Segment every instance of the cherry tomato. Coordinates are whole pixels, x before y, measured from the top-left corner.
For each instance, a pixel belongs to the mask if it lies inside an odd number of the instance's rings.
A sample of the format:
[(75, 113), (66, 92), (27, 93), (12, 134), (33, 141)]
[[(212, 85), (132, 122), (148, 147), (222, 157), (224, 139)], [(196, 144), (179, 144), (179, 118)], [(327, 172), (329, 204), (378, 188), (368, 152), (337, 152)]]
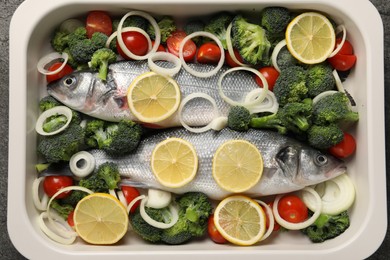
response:
[[(43, 188), (46, 194), (50, 197), (51, 197), (58, 191), (63, 188), (74, 185), (73, 184), (73, 179), (69, 176), (46, 176), (43, 183)], [(72, 191), (67, 191), (60, 194), (55, 198), (59, 198), (58, 199), (67, 197), (71, 192)]]
[(97, 32), (101, 32), (109, 36), (112, 34), (112, 22), (111, 18), (108, 14), (107, 12), (101, 11), (90, 11), (88, 15), (86, 21), (86, 27), (88, 39), (92, 37), (93, 33)]
[[(269, 217), (265, 208), (262, 206), (263, 209), (266, 214), (266, 227), (268, 230), (269, 224)], [(275, 221), (274, 222), (274, 226), (273, 231), (278, 231), (280, 229), (280, 225)], [(273, 205), (273, 201), (269, 203), (268, 204), (268, 205), (271, 209), (272, 211)]]
[[(73, 72), (73, 71), (72, 67), (67, 64), (65, 64), (65, 65), (62, 70), (61, 69), (58, 73), (51, 75), (46, 75), (46, 79), (48, 83), (49, 83), (56, 80), (61, 78)], [(47, 69), (50, 71), (54, 71), (58, 69), (64, 63), (59, 62), (55, 62)]]
[(67, 220), (68, 224), (72, 227), (74, 226), (74, 218), (73, 220), (74, 215), (74, 211), (72, 211), (68, 216)]
[[(184, 31), (174, 31), (167, 39), (167, 45), (168, 51), (176, 56), (179, 56), (179, 48), (182, 41), (187, 35)], [(196, 49), (197, 49), (196, 45), (192, 40), (188, 40), (185, 44), (183, 50), (183, 57), (186, 62), (192, 61), (194, 58), (196, 53)]]
[(278, 206), (278, 211), (281, 217), (285, 220), (292, 223), (297, 223), (305, 221), (308, 217), (308, 209), (306, 206), (298, 196), (294, 195), (286, 195), (280, 199)]
[[(127, 32), (123, 32), (122, 35), (123, 40), (126, 47), (134, 54), (140, 56), (146, 55), (148, 51), (148, 42), (146, 37), (142, 34), (138, 32), (134, 31), (131, 31)], [(132, 59), (125, 54), (117, 41), (117, 43), (118, 53), (124, 58), (128, 60)]]
[(214, 64), (218, 63), (221, 57), (221, 51), (217, 44), (213, 43), (205, 43), (199, 47), (196, 58), (197, 62), (207, 64)]
[[(269, 90), (272, 91), (276, 81), (279, 75), (279, 72), (273, 67), (263, 67), (259, 69), (259, 72), (264, 76), (267, 81)], [(261, 87), (263, 87), (263, 85), (261, 79), (257, 76), (255, 76), (256, 83)]]
[[(121, 189), (125, 198), (127, 203), (129, 204), (132, 201), (137, 197), (140, 196), (140, 192), (135, 188), (130, 186), (122, 186)], [(130, 212), (131, 213), (135, 212), (136, 208), (140, 205), (140, 201), (137, 201), (131, 209)]]
[[(338, 54), (351, 55), (354, 53), (352, 44), (347, 40), (345, 40), (343, 45), (339, 51)], [(337, 38), (336, 41), (336, 45), (335, 49), (339, 46), (342, 40), (341, 38)]]
[(356, 149), (356, 142), (354, 137), (348, 133), (347, 134), (345, 131), (343, 140), (339, 143), (329, 148), (329, 153), (336, 157), (340, 158), (344, 158), (348, 157), (354, 153)]
[[(239, 67), (240, 65), (235, 62), (230, 55), (228, 51), (225, 51), (225, 60), (227, 64), (231, 67)], [(241, 56), (238, 51), (239, 50), (234, 49), (235, 56), (239, 62), (240, 61), (241, 63), (245, 63), (244, 62)]]
[(220, 233), (216, 228), (215, 226), (214, 219), (214, 215), (211, 215), (208, 220), (208, 232), (209, 236), (214, 242), (219, 244), (223, 244), (228, 242)]
[(339, 71), (346, 71), (350, 69), (355, 65), (357, 57), (356, 56), (352, 54), (353, 55), (339, 54), (339, 53), (334, 56), (330, 58), (328, 58), (328, 62), (332, 65), (333, 68)]

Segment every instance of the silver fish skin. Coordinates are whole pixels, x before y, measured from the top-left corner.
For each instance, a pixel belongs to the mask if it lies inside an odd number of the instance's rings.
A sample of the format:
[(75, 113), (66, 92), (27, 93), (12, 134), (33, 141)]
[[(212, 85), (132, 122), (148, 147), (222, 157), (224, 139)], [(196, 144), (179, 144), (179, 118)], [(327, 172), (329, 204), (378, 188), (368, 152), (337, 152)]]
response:
[[(121, 175), (129, 178), (130, 184), (140, 187), (161, 189), (179, 194), (191, 191), (203, 192), (211, 198), (219, 200), (231, 194), (218, 186), (212, 175), (212, 159), (218, 147), (226, 141), (236, 139), (247, 140), (256, 146), (262, 155), (264, 166), (262, 177), (256, 185), (245, 193), (253, 197), (257, 197), (285, 193), (299, 190), (307, 186), (316, 184), (338, 176), (347, 170), (344, 162), (330, 155), (322, 153), (293, 139), (271, 131), (261, 130), (250, 130), (246, 132), (237, 132), (227, 128), (218, 132), (210, 131), (199, 134), (192, 133), (182, 128), (171, 128), (145, 137), (135, 152), (129, 155), (121, 157), (112, 157), (100, 150), (91, 150), (90, 152), (95, 159), (97, 169), (103, 162), (113, 162), (117, 164)], [(153, 149), (159, 142), (172, 137), (182, 138), (193, 144), (198, 156), (198, 171), (196, 177), (188, 184), (179, 188), (168, 188), (161, 185), (157, 180), (151, 170), (150, 161)]]
[[(137, 122), (137, 119), (129, 110), (126, 96), (127, 90), (133, 80), (141, 74), (150, 70), (146, 61), (120, 61), (110, 65), (106, 81), (103, 81), (98, 78), (96, 72), (86, 71), (76, 72), (68, 75), (57, 81), (50, 83), (47, 87), (48, 94), (52, 96), (68, 107), (93, 117), (109, 121), (118, 121), (121, 119), (130, 119)], [(217, 83), (221, 74), (227, 71), (229, 67), (224, 67), (215, 75), (208, 78), (200, 78), (192, 75), (183, 68), (174, 77), (180, 88), (182, 98), (192, 93), (196, 93), (201, 92), (209, 95), (215, 99), (220, 116), (227, 116), (230, 106), (219, 95)], [(223, 81), (223, 91), (227, 97), (237, 101), (244, 101), (246, 93), (258, 88), (252, 74), (247, 72), (238, 71), (227, 74)], [(214, 111), (210, 102), (200, 98), (189, 102), (184, 108), (182, 115), (184, 120), (188, 125), (195, 126), (200, 126), (208, 123), (217, 116)], [(169, 118), (157, 124), (161, 127), (168, 127), (181, 126), (177, 112)], [(197, 64), (193, 63), (188, 65), (194, 69), (201, 72), (209, 71), (215, 67), (214, 65)], [(160, 67), (168, 67), (171, 65), (166, 62), (157, 62)]]

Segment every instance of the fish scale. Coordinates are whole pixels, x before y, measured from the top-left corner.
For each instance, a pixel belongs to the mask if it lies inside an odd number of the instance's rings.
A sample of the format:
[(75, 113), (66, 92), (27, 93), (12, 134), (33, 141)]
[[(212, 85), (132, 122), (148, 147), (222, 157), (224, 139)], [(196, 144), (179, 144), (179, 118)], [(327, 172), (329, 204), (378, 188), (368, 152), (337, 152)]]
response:
[[(138, 148), (131, 154), (120, 157), (110, 156), (101, 150), (94, 150), (90, 151), (96, 162), (96, 168), (104, 162), (113, 162), (117, 164), (121, 175), (129, 178), (128, 184), (146, 188), (155, 188), (169, 191), (180, 194), (191, 191), (198, 191), (204, 193), (213, 199), (222, 199), (231, 193), (220, 188), (213, 178), (212, 173), (212, 159), (218, 147), (228, 140), (238, 139), (247, 140), (256, 146), (262, 155), (264, 164), (263, 174), (259, 182), (245, 194), (255, 197), (285, 193), (302, 189), (307, 186), (317, 184), (337, 176), (345, 172), (346, 166), (342, 161), (330, 155), (324, 154), (291, 138), (284, 136), (272, 131), (256, 130), (250, 130), (246, 132), (237, 132), (227, 128), (218, 132), (210, 131), (199, 134), (192, 133), (182, 128), (175, 128), (147, 134), (143, 139)], [(195, 177), (191, 182), (180, 188), (168, 188), (161, 185), (152, 173), (150, 160), (153, 150), (158, 143), (172, 137), (182, 138), (193, 144), (199, 159), (198, 171)]]

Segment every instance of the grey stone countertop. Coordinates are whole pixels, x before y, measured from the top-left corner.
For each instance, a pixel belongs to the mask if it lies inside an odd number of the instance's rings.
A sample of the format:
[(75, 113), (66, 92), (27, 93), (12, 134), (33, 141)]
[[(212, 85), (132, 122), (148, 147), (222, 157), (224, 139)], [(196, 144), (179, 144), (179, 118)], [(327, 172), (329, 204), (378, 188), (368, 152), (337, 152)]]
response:
[[(4, 138), (0, 150), (0, 246), (0, 259), (25, 259), (14, 247), (9, 238), (7, 230), (7, 201), (8, 155), (8, 112), (9, 92), (8, 88), (9, 84), (9, 67), (8, 63), (9, 59), (9, 25), (13, 14), (16, 9), (24, 0), (0, 0), (1, 5), (0, 12), (0, 93), (0, 136)], [(384, 40), (385, 86), (390, 86), (390, 1), (386, 0), (371, 0), (378, 10), (382, 18), (384, 26)], [(390, 230), (388, 225), (386, 237), (382, 244), (374, 254), (368, 259), (390, 259)], [(386, 137), (390, 132), (390, 127), (388, 117), (390, 114), (390, 102), (386, 102), (385, 108), (386, 114)], [(389, 201), (390, 187), (390, 178), (387, 178), (387, 201)], [(386, 101), (390, 101), (390, 93), (386, 88), (384, 97)], [(390, 155), (389, 144), (389, 140), (386, 140), (386, 155)], [(390, 217), (389, 208), (388, 206), (387, 211), (388, 218)], [(386, 164), (387, 168), (390, 167), (389, 163)], [(365, 17), (364, 19), (369, 19), (369, 17)]]

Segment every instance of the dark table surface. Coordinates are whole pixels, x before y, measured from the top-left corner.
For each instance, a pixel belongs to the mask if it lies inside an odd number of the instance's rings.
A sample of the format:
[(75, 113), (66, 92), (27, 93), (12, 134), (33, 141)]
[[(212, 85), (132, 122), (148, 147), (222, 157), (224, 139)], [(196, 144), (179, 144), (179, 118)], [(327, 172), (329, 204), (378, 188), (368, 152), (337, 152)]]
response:
[[(8, 144), (8, 94), (9, 66), (8, 68), (9, 54), (9, 27), (10, 21), (15, 10), (24, 0), (0, 0), (0, 76), (0, 136), (5, 137), (0, 148), (0, 246), (0, 259), (24, 259), (11, 243), (7, 231), (7, 190)], [(385, 71), (385, 87), (390, 85), (390, 0), (371, 0), (378, 10), (382, 18), (384, 27), (384, 49)], [(388, 224), (386, 236), (382, 244), (374, 254), (368, 259), (381, 259), (386, 260), (390, 259), (390, 229)], [(386, 114), (386, 137), (390, 130), (388, 118), (390, 114), (390, 102), (386, 102), (385, 106)], [(389, 201), (390, 187), (390, 178), (387, 178), (387, 201)], [(389, 144), (388, 139), (386, 142), (386, 156), (390, 155)], [(385, 100), (390, 100), (390, 92), (385, 90)], [(388, 219), (390, 219), (389, 206), (387, 210)], [(369, 19), (367, 16), (361, 19)], [(387, 168), (390, 166), (387, 162)]]

